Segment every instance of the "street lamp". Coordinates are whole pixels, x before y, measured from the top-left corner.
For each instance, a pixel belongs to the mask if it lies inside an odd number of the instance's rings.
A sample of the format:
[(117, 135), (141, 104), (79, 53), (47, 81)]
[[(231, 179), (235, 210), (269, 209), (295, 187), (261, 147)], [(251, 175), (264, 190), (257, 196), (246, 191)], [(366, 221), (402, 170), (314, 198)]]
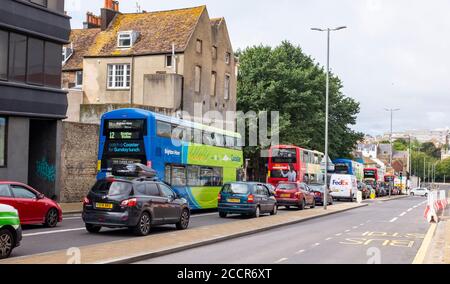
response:
[(329, 189), (328, 186), (328, 178), (329, 156), (329, 143), (328, 139), (329, 129), (329, 98), (330, 62), (330, 33), (333, 31), (337, 31), (342, 30), (348, 28), (346, 26), (342, 26), (335, 28), (328, 28), (324, 29), (320, 28), (311, 28), (312, 31), (327, 32), (327, 63), (326, 86), (326, 98), (325, 131), (325, 179), (324, 202), (324, 210), (327, 210)]
[[(392, 109), (384, 109), (389, 112), (390, 112), (390, 166), (392, 169), (393, 165), (393, 113), (401, 110), (399, 109), (394, 109), (390, 108)], [(392, 194), (392, 189), (393, 185), (390, 185), (389, 196), (390, 198)]]

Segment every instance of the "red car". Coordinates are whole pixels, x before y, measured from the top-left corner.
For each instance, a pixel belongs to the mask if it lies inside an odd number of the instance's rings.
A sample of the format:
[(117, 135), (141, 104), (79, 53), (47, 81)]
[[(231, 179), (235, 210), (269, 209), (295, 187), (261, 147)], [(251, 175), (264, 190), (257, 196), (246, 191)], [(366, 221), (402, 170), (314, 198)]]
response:
[(62, 221), (62, 210), (58, 203), (46, 197), (34, 189), (22, 183), (6, 181), (0, 181), (0, 204), (4, 204), (9, 205), (18, 210), (21, 225), (42, 224), (49, 228), (56, 227), (57, 223)]
[(310, 208), (315, 208), (316, 205), (315, 198), (313, 191), (304, 183), (282, 182), (278, 184), (275, 192), (275, 196), (277, 201), (278, 206), (284, 206), (289, 209), (291, 207), (296, 207), (302, 210), (306, 208), (306, 206), (310, 206)]

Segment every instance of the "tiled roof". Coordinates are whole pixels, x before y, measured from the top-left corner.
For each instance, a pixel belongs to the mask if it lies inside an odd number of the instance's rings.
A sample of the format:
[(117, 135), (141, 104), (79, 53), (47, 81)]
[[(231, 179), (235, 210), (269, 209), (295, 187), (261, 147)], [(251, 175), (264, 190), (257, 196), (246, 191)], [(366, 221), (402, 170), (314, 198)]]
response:
[[(83, 62), (83, 58), (87, 52), (89, 47), (93, 44), (94, 40), (101, 30), (98, 27), (93, 29), (75, 29), (71, 31), (70, 41), (73, 45), (74, 51), (72, 55), (63, 67), (63, 71), (78, 70), (82, 69)], [(70, 48), (70, 44), (65, 46)]]
[[(194, 30), (201, 15), (206, 9), (206, 5), (198, 7), (167, 11), (123, 14), (118, 14), (108, 29), (99, 33), (94, 44), (90, 47), (86, 56), (119, 56), (164, 53), (172, 51), (172, 44), (175, 44), (176, 51), (184, 51)], [(119, 31), (134, 31), (139, 33), (139, 37), (131, 49), (121, 49), (117, 48), (117, 37)]]

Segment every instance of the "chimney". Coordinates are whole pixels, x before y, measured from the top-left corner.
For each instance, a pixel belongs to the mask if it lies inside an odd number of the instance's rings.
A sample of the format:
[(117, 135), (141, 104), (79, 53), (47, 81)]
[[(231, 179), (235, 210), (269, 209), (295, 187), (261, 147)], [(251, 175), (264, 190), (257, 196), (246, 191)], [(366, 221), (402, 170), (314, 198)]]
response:
[(104, 8), (101, 9), (101, 29), (102, 31), (106, 30), (117, 14), (120, 14), (119, 9), (119, 3), (118, 1), (110, 0), (105, 0), (104, 3)]
[(87, 12), (86, 17), (86, 22), (83, 23), (85, 29), (98, 28), (102, 27), (101, 26), (101, 17), (99, 16), (97, 16), (90, 12)]

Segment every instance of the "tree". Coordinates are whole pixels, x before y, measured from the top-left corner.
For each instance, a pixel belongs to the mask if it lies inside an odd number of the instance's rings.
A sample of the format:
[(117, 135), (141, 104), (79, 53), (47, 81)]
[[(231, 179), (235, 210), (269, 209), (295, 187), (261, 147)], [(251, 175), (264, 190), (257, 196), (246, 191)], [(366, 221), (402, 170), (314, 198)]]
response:
[[(325, 99), (325, 89), (326, 71), (311, 58), (303, 53), (301, 48), (285, 41), (275, 48), (267, 46), (256, 46), (248, 48), (238, 53), (240, 60), (240, 69), (238, 79), (238, 110), (245, 112), (252, 111), (280, 111), (280, 143), (297, 145), (307, 148), (324, 151)], [(360, 110), (358, 102), (351, 98), (344, 96), (342, 92), (342, 83), (338, 77), (332, 74), (330, 80), (330, 140), (330, 157), (349, 157), (358, 140), (363, 139), (363, 134), (355, 132), (351, 126), (356, 124), (356, 117)], [(246, 155), (255, 157), (261, 149), (257, 148), (245, 148)]]
[(441, 157), (441, 149), (436, 147), (434, 143), (430, 142), (427, 142), (422, 144), (422, 151), (429, 155), (430, 156), (440, 160)]
[(436, 168), (437, 181), (446, 181), (450, 180), (450, 159), (446, 159), (439, 162)]
[(397, 139), (393, 144), (395, 152), (396, 151), (407, 151), (409, 148), (409, 141), (408, 141), (404, 139)]

